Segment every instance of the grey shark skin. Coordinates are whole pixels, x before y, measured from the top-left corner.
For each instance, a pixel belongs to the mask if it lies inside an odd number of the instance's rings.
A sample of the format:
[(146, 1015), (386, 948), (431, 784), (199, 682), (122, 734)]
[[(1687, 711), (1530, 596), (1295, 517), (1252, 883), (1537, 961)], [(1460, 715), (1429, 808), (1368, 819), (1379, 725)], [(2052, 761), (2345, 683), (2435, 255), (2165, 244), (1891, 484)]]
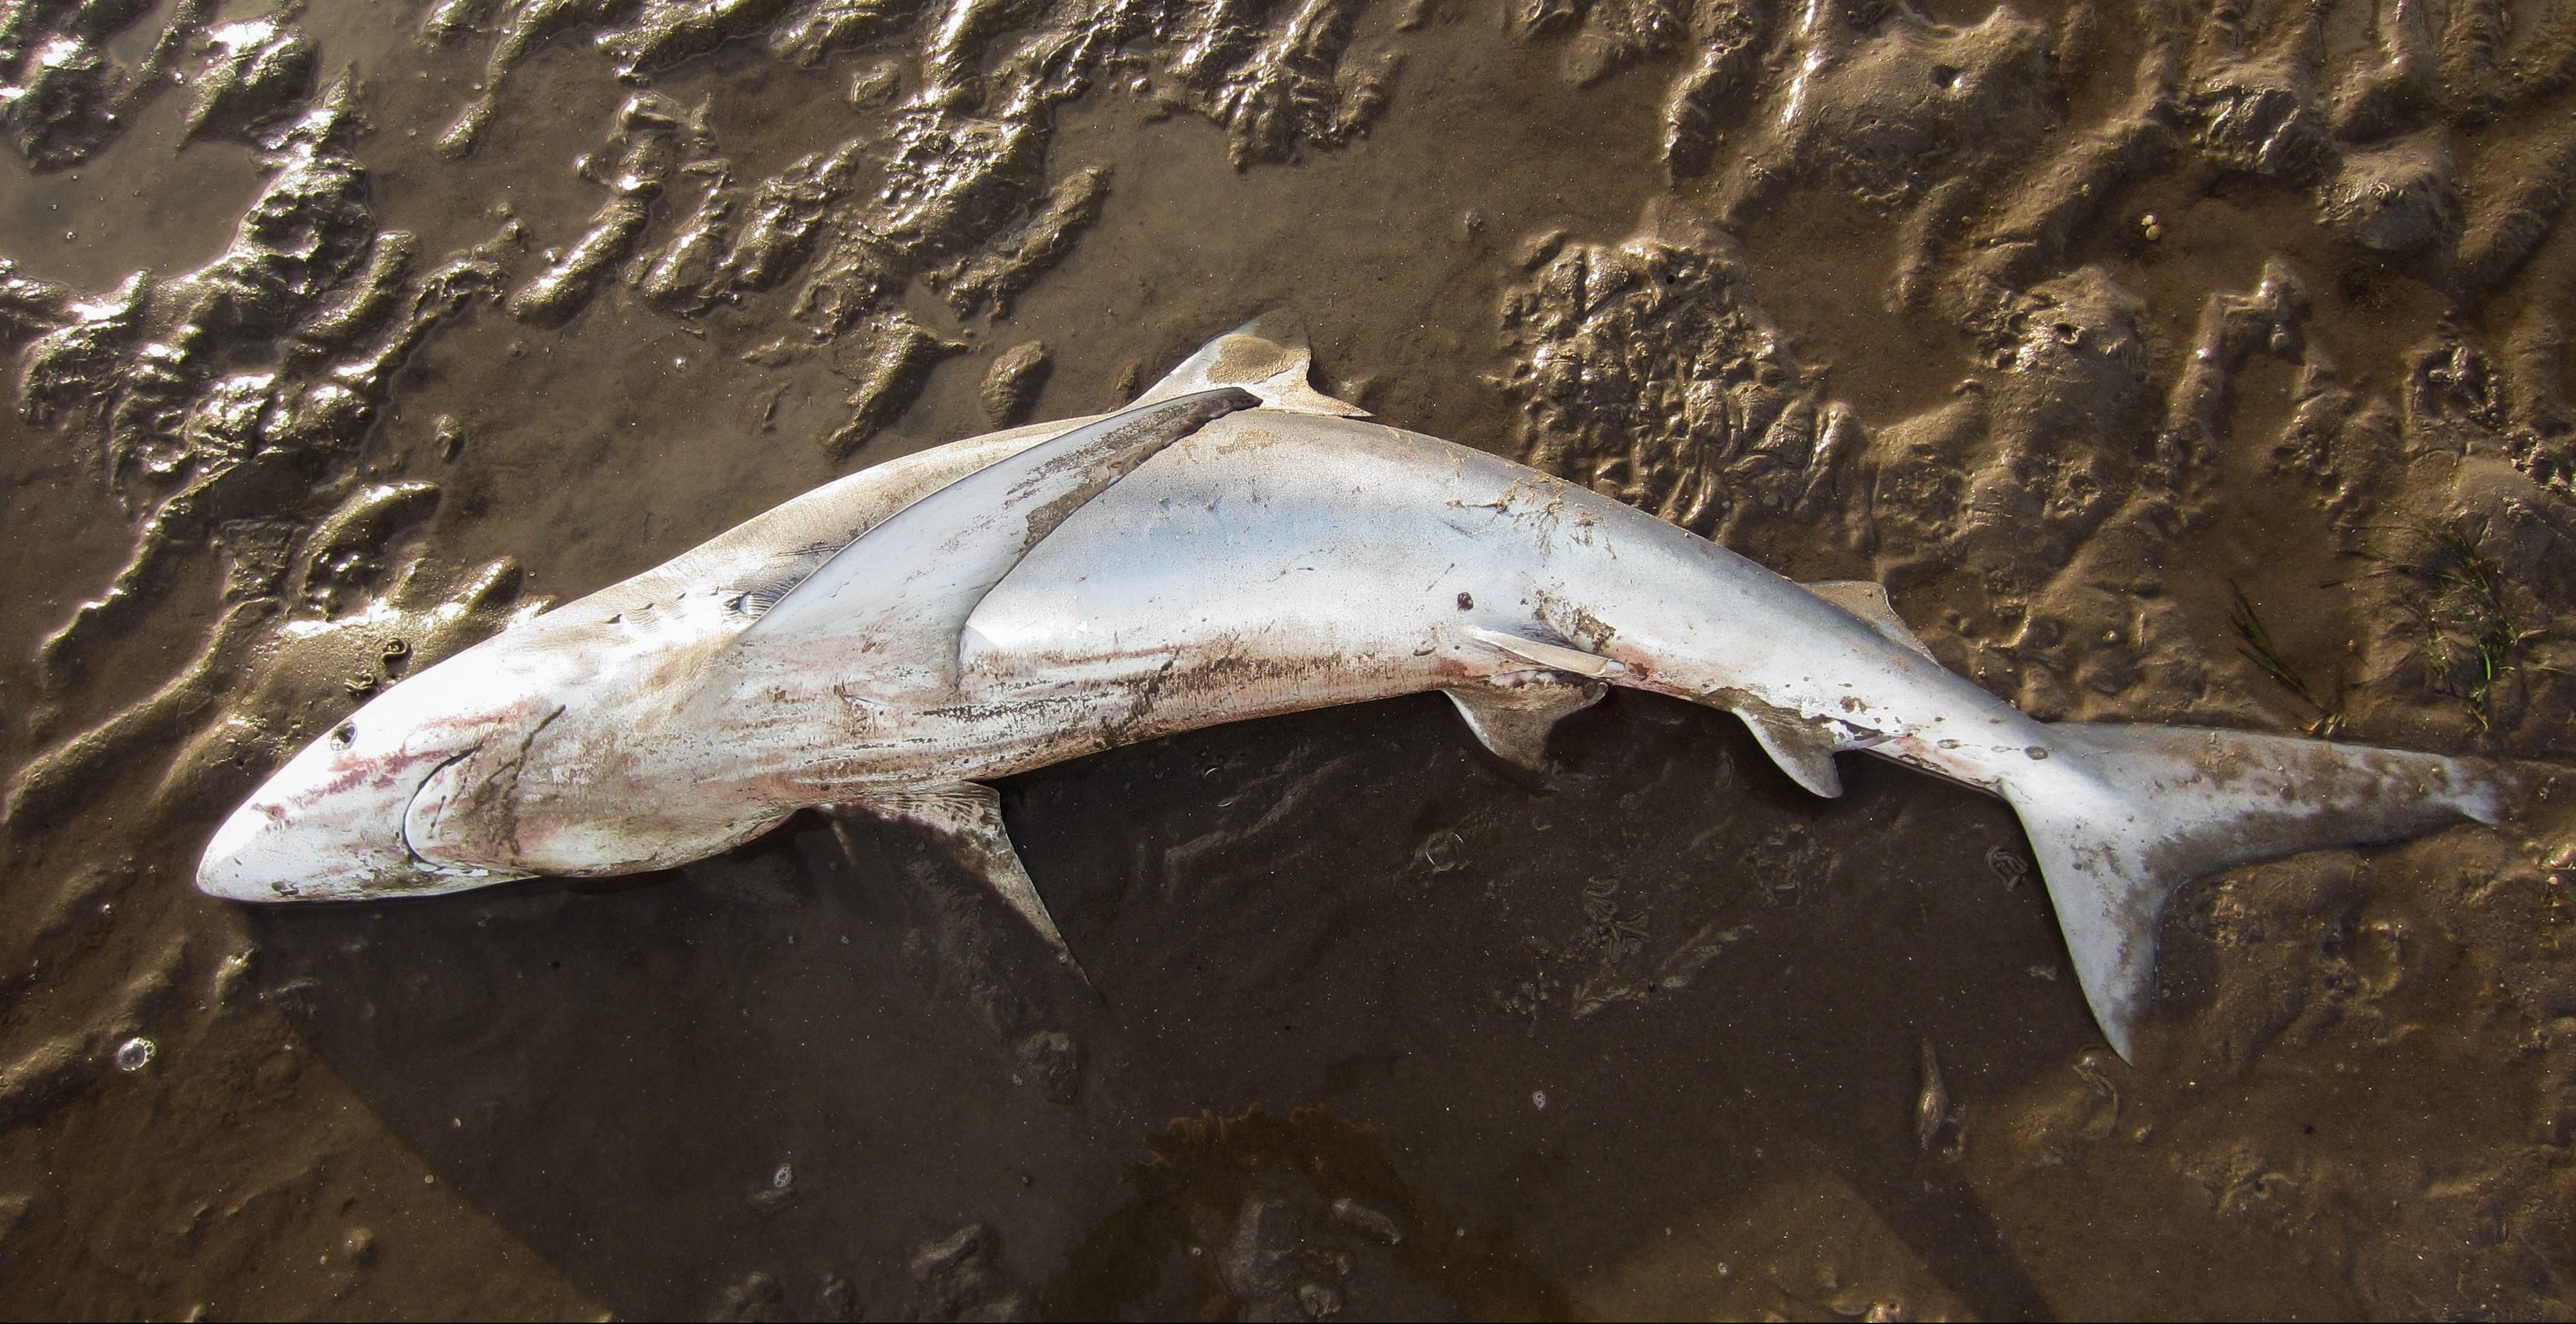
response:
[(397, 685), (280, 769), (212, 838), (198, 876), (203, 891), (250, 902), (444, 892), (533, 875), (596, 876), (675, 866), (745, 841), (804, 807), (837, 806), (930, 826), (1058, 950), (1065, 947), (1006, 837), (989, 780), (1135, 741), (1225, 722), (1440, 688), (1490, 750), (1535, 768), (1551, 725), (1620, 684), (1734, 711), (1787, 774), (1819, 796), (1840, 793), (1835, 754), (1861, 750), (2002, 795), (2024, 822), (2092, 1011), (2124, 1057), (2151, 992), (2158, 919), (2171, 891), (2198, 875), (2305, 849), (2397, 840), (2461, 820), (2497, 821), (2513, 786), (2488, 762), (2205, 728), (2040, 723), (1936, 664), (1868, 583), (1800, 585), (1648, 514), (1497, 457), (1365, 420), (1306, 385), (1307, 353), (1255, 324), (1212, 343), (1123, 412), (970, 438), (865, 470), (795, 499), (649, 572), (520, 624)]

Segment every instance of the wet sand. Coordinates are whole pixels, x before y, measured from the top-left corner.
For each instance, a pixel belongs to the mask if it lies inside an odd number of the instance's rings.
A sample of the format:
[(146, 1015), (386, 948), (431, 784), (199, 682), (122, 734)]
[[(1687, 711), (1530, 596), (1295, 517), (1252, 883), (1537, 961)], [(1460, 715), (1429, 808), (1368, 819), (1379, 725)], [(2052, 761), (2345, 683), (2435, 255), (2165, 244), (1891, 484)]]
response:
[(1861, 758), (1840, 801), (1806, 797), (1728, 716), (1624, 693), (1564, 724), (1539, 775), (1484, 754), (1437, 696), (1216, 728), (1043, 770), (1001, 787), (1013, 837), (1096, 988), (1084, 989), (920, 837), (811, 818), (677, 873), (372, 904), (245, 910), (188, 886), (208, 832), (271, 766), (377, 691), (525, 613), (619, 580), (836, 474), (1009, 421), (1107, 408), (1213, 334), (1273, 307), (1304, 322), (1324, 387), (1405, 426), (1541, 464), (1807, 578), (1879, 577), (1942, 661), (2047, 719), (2186, 721), (2555, 762), (2576, 733), (2576, 419), (2566, 403), (2576, 18), (2547, 4), (1832, 5), (1442, 0), (1235, 5), (470, 0), (264, 12), (173, 1), (0, 9), (0, 344), (14, 365), (0, 422), (0, 780), (0, 944), (0, 1310), (16, 1316), (1397, 1317), (2510, 1316), (2576, 1314), (2576, 832), (2557, 793), (2511, 824), (2228, 872), (2175, 899), (2157, 1008), (2129, 1065), (2091, 1027), (2018, 825), (1999, 802)]

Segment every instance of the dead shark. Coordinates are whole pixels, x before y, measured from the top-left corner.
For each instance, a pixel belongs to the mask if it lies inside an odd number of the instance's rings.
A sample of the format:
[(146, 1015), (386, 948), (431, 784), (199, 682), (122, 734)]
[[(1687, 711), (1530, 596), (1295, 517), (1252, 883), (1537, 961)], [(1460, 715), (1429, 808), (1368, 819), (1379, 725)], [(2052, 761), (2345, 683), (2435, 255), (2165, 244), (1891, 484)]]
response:
[(1069, 961), (1064, 944), (1007, 837), (991, 779), (1204, 725), (1442, 689), (1487, 749), (1535, 769), (1551, 727), (1617, 684), (1735, 712), (1785, 773), (1821, 797), (1840, 793), (1835, 755), (1860, 750), (2001, 795), (2023, 821), (2091, 1010), (2124, 1057), (2150, 997), (2160, 913), (2176, 887), (2208, 872), (2316, 848), (2397, 840), (2462, 820), (2498, 821), (2516, 784), (2490, 762), (2218, 729), (2039, 722), (1936, 663), (1872, 583), (1800, 584), (1646, 513), (1493, 455), (1384, 425), (1310, 388), (1304, 343), (1253, 324), (1212, 342), (1123, 411), (970, 438), (873, 467), (805, 494), (637, 577), (523, 622), (396, 685), (283, 766), (211, 838), (197, 880), (208, 894), (254, 902), (441, 893), (520, 877), (609, 875), (676, 866), (736, 845), (810, 806), (849, 808), (929, 826)]

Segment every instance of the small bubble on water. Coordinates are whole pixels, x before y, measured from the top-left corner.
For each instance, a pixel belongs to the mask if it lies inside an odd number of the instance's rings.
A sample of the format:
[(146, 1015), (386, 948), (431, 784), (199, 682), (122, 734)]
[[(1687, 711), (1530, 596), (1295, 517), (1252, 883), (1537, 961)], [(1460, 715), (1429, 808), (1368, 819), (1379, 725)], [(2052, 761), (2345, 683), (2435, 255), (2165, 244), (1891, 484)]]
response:
[(782, 1162), (776, 1169), (772, 1175), (770, 1184), (772, 1189), (783, 1191), (792, 1187), (794, 1178), (791, 1166)]
[(1531, 1101), (1535, 1109), (1543, 1111), (1548, 1107), (1549, 1101), (1547, 1094), (1543, 1091), (1532, 1091)]
[(153, 1061), (157, 1053), (157, 1046), (152, 1039), (138, 1036), (126, 1040), (116, 1048), (113, 1058), (114, 1064), (119, 1070), (130, 1073), (139, 1071)]

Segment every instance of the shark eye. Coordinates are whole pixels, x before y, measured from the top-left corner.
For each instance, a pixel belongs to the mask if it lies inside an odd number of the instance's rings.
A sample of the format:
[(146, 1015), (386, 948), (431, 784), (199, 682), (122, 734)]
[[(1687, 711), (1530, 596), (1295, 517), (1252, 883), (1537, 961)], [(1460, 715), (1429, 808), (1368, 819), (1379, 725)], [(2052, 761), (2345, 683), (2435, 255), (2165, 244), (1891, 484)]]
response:
[(336, 750), (346, 750), (353, 742), (356, 734), (354, 723), (343, 722), (329, 734), (329, 745)]

